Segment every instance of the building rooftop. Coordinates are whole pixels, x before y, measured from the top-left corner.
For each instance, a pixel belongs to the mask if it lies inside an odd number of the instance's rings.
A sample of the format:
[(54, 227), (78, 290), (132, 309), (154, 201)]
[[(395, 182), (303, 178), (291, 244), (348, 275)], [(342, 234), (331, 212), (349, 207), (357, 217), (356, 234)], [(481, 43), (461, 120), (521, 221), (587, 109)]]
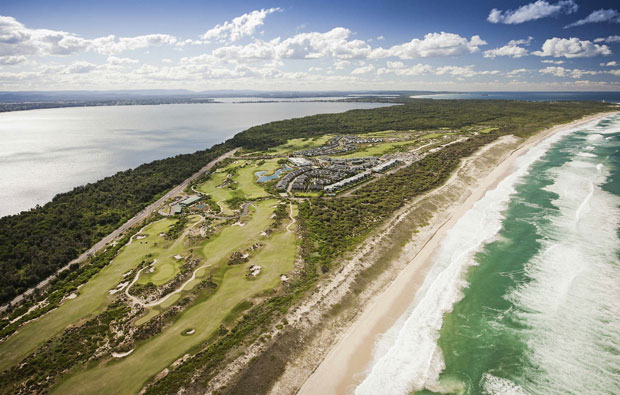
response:
[(185, 206), (190, 205), (200, 200), (201, 198), (200, 196), (196, 195), (192, 195), (187, 198), (179, 202), (179, 204)]

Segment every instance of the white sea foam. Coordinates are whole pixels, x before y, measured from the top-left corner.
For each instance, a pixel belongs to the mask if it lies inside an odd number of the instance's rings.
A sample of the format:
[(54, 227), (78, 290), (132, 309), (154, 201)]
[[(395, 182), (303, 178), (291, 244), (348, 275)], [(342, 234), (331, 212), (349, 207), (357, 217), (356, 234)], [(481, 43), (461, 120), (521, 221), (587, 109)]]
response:
[(596, 155), (591, 153), (583, 152), (581, 152), (577, 154), (578, 156), (583, 157), (591, 158), (596, 157)]
[(507, 379), (498, 377), (488, 373), (484, 373), (482, 377), (482, 381), (481, 386), (484, 390), (485, 394), (494, 395), (527, 395), (527, 393), (518, 385), (511, 381)]
[(601, 189), (600, 184), (609, 176), (604, 167), (580, 168), (571, 166), (570, 162), (555, 171), (555, 182), (547, 188), (560, 196), (553, 203), (560, 210), (542, 230), (543, 239), (541, 251), (526, 265), (526, 272), (531, 281), (525, 282), (506, 297), (517, 307), (515, 316), (525, 324), (529, 363), (521, 386), (529, 393), (559, 394), (576, 393), (620, 394), (620, 308), (620, 267), (617, 256), (620, 243), (616, 231), (620, 225), (620, 198)]
[(434, 264), (426, 278), (411, 307), (392, 329), (388, 331), (384, 337), (377, 342), (372, 363), (364, 380), (355, 390), (355, 394), (403, 394), (428, 386), (437, 388), (439, 375), (444, 368), (444, 362), (437, 342), (444, 315), (462, 296), (461, 289), (467, 285), (463, 277), (467, 268), (475, 264), (474, 254), (490, 241), (495, 238), (502, 226), (502, 213), (506, 208), (518, 180), (527, 173), (531, 165), (543, 155), (554, 142), (579, 129), (568, 129), (555, 134), (535, 146), (517, 160), (512, 173), (498, 184), (496, 189), (490, 191), (468, 211), (447, 233), (434, 260)]

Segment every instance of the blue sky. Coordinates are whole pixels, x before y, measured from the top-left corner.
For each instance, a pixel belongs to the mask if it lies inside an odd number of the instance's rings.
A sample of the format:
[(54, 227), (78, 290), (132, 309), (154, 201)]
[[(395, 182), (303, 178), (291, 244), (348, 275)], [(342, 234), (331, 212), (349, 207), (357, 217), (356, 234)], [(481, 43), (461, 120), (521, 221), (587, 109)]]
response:
[(197, 90), (220, 89), (302, 90), (392, 89), (435, 90), (620, 90), (620, 7), (613, 1), (546, 0), (526, 1), (342, 1), (225, 1), (58, 1), (5, 0), (0, 5), (0, 90), (117, 89), (181, 88)]

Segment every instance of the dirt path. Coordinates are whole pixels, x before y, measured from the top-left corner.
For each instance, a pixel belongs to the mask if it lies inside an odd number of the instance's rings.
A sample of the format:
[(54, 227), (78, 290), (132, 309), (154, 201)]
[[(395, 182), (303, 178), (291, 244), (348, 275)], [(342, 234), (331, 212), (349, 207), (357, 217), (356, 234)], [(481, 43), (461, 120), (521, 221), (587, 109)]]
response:
[(290, 233), (291, 231), (290, 227), (296, 223), (296, 220), (293, 216), (293, 209), (292, 202), (289, 202), (290, 207), (289, 213), (289, 217), (291, 220), (291, 222), (287, 225), (286, 230), (286, 231)]
[[(84, 262), (90, 256), (104, 247), (118, 237), (127, 230), (145, 220), (152, 214), (168, 199), (180, 193), (193, 181), (199, 177), (206, 171), (210, 169), (219, 162), (234, 155), (240, 148), (236, 148), (213, 160), (173, 189), (172, 189), (159, 199), (141, 211), (132, 218), (108, 235), (106, 236), (77, 258), (71, 261), (34, 287), (15, 297), (10, 303), (13, 304), (21, 302), (25, 296), (32, 294), (35, 289), (40, 289), (49, 284), (51, 280), (55, 278), (58, 273), (68, 269), (71, 264)], [(4, 312), (8, 306), (8, 304), (0, 306), (0, 312)]]

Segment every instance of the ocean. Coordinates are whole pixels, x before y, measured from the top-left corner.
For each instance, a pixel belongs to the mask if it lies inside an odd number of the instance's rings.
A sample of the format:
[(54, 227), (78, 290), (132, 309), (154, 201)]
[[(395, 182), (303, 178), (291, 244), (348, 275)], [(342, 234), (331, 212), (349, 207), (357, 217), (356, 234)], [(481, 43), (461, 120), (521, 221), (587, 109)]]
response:
[(616, 115), (556, 134), (538, 144), (518, 159), (512, 173), (469, 210), (445, 236), (424, 284), (409, 309), (377, 343), (367, 377), (356, 389), (357, 394), (389, 393), (394, 394), (616, 394), (620, 393), (620, 116)]
[(273, 121), (317, 114), (342, 112), (353, 109), (363, 109), (384, 106), (378, 103), (294, 102), (230, 103), (84, 107), (46, 109), (0, 113), (0, 208), (0, 216), (13, 214), (47, 203), (57, 194), (154, 160), (205, 149), (222, 142), (249, 127)]
[(454, 99), (511, 100), (538, 101), (595, 101), (620, 102), (620, 92), (616, 91), (609, 91), (605, 92), (477, 92), (455, 93), (446, 93), (410, 96), (416, 98), (445, 99)]

